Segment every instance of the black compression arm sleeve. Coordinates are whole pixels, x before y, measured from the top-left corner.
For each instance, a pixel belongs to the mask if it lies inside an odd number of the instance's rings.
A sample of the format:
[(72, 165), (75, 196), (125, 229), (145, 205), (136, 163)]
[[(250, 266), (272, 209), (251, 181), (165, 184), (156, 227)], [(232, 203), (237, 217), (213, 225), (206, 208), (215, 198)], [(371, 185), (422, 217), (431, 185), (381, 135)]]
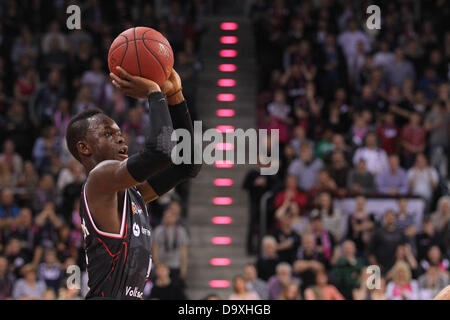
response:
[(194, 136), (192, 122), (188, 110), (186, 102), (184, 100), (182, 103), (175, 105), (169, 107), (170, 115), (172, 119), (174, 129), (178, 129), (182, 128), (188, 130), (191, 135), (191, 159), (190, 163), (182, 163), (178, 165), (172, 164), (167, 168), (151, 176), (147, 181), (153, 189), (159, 196), (165, 193), (180, 183), (188, 179), (197, 176), (201, 168), (201, 164), (194, 164), (194, 159), (196, 150), (194, 147)]
[(142, 182), (155, 173), (167, 167), (171, 164), (170, 154), (176, 143), (171, 141), (171, 135), (173, 131), (173, 126), (166, 99), (161, 92), (154, 92), (149, 95), (149, 114), (150, 124), (146, 134), (145, 149), (129, 157), (127, 161), (127, 167), (129, 172), (137, 182)]

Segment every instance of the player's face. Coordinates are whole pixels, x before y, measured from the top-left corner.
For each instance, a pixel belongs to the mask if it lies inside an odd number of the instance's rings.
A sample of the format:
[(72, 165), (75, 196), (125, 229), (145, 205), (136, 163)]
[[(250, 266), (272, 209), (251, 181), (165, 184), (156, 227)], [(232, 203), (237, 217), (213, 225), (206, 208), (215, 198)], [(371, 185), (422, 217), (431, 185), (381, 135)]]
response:
[(127, 154), (128, 148), (123, 137), (120, 129), (115, 121), (105, 115), (98, 115), (89, 121), (91, 121), (86, 138), (90, 146), (93, 157), (99, 162), (106, 160), (115, 160), (122, 161), (128, 158)]

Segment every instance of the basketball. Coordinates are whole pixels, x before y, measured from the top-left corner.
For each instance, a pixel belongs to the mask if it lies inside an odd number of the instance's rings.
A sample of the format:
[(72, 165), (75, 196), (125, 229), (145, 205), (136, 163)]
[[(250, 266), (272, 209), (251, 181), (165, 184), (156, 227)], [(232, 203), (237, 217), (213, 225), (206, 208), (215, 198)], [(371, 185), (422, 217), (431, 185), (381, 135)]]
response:
[(137, 27), (128, 29), (117, 36), (110, 46), (108, 57), (108, 66), (110, 71), (119, 76), (115, 66), (120, 66), (132, 75), (139, 76), (155, 81), (160, 86), (167, 80), (170, 75), (174, 62), (174, 58), (172, 49), (167, 39), (159, 32), (151, 28), (145, 27)]

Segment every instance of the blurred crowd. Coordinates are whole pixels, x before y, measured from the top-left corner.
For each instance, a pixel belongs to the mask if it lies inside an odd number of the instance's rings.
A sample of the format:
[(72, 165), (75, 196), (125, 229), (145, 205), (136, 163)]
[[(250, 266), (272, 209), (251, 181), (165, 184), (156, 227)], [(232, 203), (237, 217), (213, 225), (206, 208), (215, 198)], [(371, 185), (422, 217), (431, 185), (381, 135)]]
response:
[[(250, 221), (247, 237), (247, 254), (257, 254), (256, 264), (247, 266), (233, 281), (234, 293), (230, 298), (288, 299), (430, 299), (449, 283), (450, 255), (449, 141), (450, 133), (450, 48), (449, 7), (445, 0), (432, 1), (333, 1), (252, 0), (248, 12), (253, 23), (259, 72), (258, 77), (257, 118), (258, 128), (279, 129), (281, 162), (278, 176), (263, 176), (257, 168), (248, 172), (242, 187), (248, 192)], [(368, 30), (366, 8), (377, 3), (381, 9), (381, 30)], [(377, 201), (392, 200), (393, 207), (376, 216), (367, 205), (368, 199)], [(410, 200), (423, 201), (423, 220), (415, 223), (416, 212), (409, 207)], [(349, 198), (354, 204), (351, 212), (344, 212), (337, 203)]]
[[(143, 131), (148, 121), (145, 102), (129, 99), (111, 85), (108, 74), (107, 57), (110, 44), (119, 33), (133, 26), (154, 27), (167, 37), (175, 54), (175, 67), (182, 79), (184, 92), (193, 119), (197, 118), (195, 104), (195, 90), (198, 72), (202, 66), (198, 53), (201, 38), (206, 29), (204, 18), (205, 9), (203, 1), (165, 1), (121, 0), (113, 1), (87, 0), (81, 1), (7, 0), (0, 2), (0, 299), (74, 299), (83, 297), (86, 293), (85, 255), (82, 246), (79, 211), (79, 197), (85, 177), (84, 169), (70, 156), (65, 141), (65, 131), (72, 115), (89, 108), (99, 107), (118, 123), (127, 139), (130, 155), (140, 149), (145, 140)], [(154, 229), (154, 252), (155, 274), (146, 289), (145, 297), (153, 299), (184, 297), (184, 278), (187, 265), (187, 237), (185, 228), (179, 222), (183, 222), (187, 214), (186, 202), (189, 192), (189, 185), (184, 183), (152, 204), (152, 225)], [(81, 30), (69, 30), (66, 26), (66, 8), (73, 3), (81, 8)], [(81, 272), (81, 288), (67, 289), (68, 266), (79, 265)]]

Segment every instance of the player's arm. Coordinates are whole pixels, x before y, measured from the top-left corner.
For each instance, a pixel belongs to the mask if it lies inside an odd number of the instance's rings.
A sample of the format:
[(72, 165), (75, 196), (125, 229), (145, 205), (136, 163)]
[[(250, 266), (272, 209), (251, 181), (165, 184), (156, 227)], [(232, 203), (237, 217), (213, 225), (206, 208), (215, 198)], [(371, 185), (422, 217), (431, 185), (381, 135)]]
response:
[[(194, 164), (195, 154), (196, 150), (194, 147), (194, 139), (191, 139), (191, 158), (189, 163), (182, 163), (177, 165), (172, 163), (169, 167), (158, 172), (153, 175), (144, 183), (138, 186), (138, 188), (146, 202), (152, 201), (182, 182), (188, 179), (196, 177), (201, 168), (201, 164)], [(173, 124), (173, 129), (184, 129), (188, 131), (192, 138), (194, 133), (191, 118), (182, 91), (181, 79), (175, 70), (172, 70), (170, 78), (161, 88), (168, 100), (170, 116)]]
[(450, 300), (450, 285), (441, 290), (436, 296), (435, 296), (433, 300)]
[(125, 94), (134, 98), (148, 98), (149, 104), (149, 114), (150, 124), (145, 130), (146, 137), (144, 149), (137, 153), (131, 156), (125, 161), (103, 161), (90, 172), (87, 183), (88, 190), (92, 187), (100, 194), (109, 195), (136, 185), (144, 181), (157, 172), (169, 166), (171, 163), (170, 153), (174, 144), (170, 139), (173, 129), (172, 123), (168, 109), (167, 102), (158, 85), (153, 81), (140, 77), (132, 76), (118, 66), (119, 73), (121, 73), (122, 79), (111, 73), (113, 84)]

